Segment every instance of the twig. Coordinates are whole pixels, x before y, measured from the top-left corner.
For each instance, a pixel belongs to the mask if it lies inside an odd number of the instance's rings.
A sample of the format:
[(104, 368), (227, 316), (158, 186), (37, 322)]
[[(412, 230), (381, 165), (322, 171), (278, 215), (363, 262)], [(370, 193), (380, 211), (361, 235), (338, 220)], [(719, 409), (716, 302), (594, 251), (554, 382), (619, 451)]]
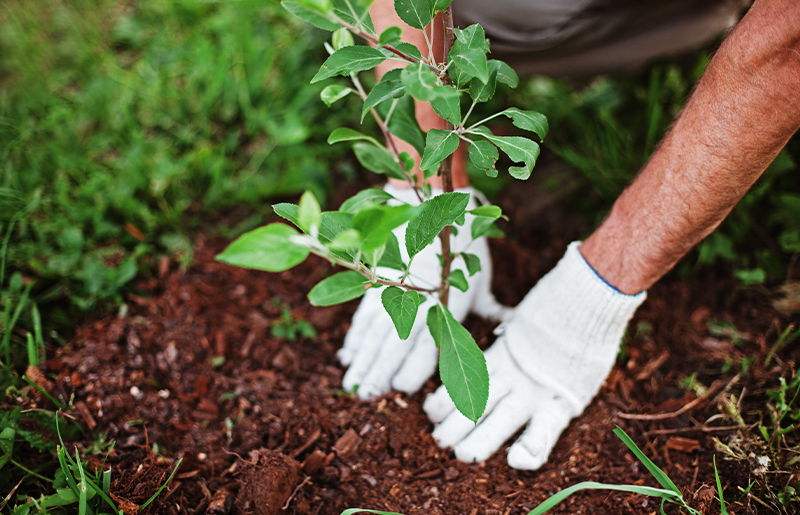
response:
[(310, 481), (310, 476), (306, 476), (304, 480), (297, 486), (282, 508), (282, 510), (284, 510), (288, 509), (290, 503), (300, 489), (302, 487), (307, 483)]
[(21, 484), (26, 478), (26, 476), (23, 476), (23, 477), (4, 499), (2, 503), (0, 505), (0, 510), (2, 510), (7, 504), (10, 499)]
[(640, 414), (618, 413), (617, 416), (624, 419), (631, 420), (653, 421), (658, 420), (663, 420), (676, 417), (690, 410), (702, 402), (710, 398), (725, 386), (729, 385), (739, 377), (737, 375), (734, 379), (726, 383), (725, 381), (716, 381), (705, 394), (688, 403), (678, 410), (670, 413), (650, 414)]
[[(439, 300), (444, 306), (448, 306), (449, 294), (449, 287), (447, 281), (449, 276), (453, 258), (450, 247), (451, 226), (445, 226), (439, 235), (441, 241), (443, 262), (441, 280), (441, 289)], [(446, 67), (449, 52), (455, 40), (454, 26), (452, 14), (452, 4), (442, 14), (444, 29), (444, 50), (443, 63)], [(452, 175), (452, 168), (453, 154), (450, 154), (442, 163), (440, 169), (442, 180), (443, 192), (448, 193), (453, 191)], [(452, 123), (445, 121), (445, 130), (453, 131), (454, 127)], [(452, 84), (448, 74), (446, 74), (444, 80), (445, 84)]]
[[(370, 111), (381, 131), (393, 155), (394, 160), (399, 166), (407, 181), (421, 203), (424, 201), (420, 194), (416, 184), (409, 174), (399, 156), (399, 153), (389, 132), (387, 124), (382, 120), (375, 109), (371, 107)], [(362, 100), (366, 101), (367, 95), (355, 73), (351, 73), (350, 76), (353, 83), (355, 85)]]

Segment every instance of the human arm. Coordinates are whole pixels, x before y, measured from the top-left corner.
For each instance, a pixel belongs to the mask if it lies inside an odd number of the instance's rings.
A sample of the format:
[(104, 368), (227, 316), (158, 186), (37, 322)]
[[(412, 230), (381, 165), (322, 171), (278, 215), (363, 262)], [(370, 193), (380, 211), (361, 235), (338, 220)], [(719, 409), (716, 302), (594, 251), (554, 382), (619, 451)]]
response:
[(672, 129), (634, 182), (617, 200), (608, 218), (581, 246), (581, 253), (600, 275), (623, 293), (633, 294), (647, 289), (674, 266), (681, 257), (716, 228), (772, 161), (800, 125), (800, 2), (793, 0), (758, 0), (722, 44)]

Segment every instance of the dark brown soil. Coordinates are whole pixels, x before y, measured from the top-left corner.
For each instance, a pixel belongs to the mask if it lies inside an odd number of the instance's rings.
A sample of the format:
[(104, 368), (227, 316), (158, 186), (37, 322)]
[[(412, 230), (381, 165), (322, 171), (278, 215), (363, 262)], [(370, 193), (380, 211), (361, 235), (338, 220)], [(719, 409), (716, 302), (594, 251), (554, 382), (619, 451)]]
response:
[[(273, 274), (237, 269), (212, 260), (225, 246), (224, 240), (197, 240), (195, 262), (187, 271), (161, 266), (162, 278), (141, 282), (139, 296), (129, 296), (126, 316), (109, 315), (81, 326), (70, 346), (46, 363), (45, 372), (57, 375), (56, 387), (76, 396), (74, 416), (86, 426), (106, 430), (117, 443), (110, 457), (114, 497), (131, 513), (163, 484), (179, 457), (184, 459), (173, 481), (147, 509), (148, 513), (257, 513), (337, 514), (347, 508), (358, 507), (412, 514), (524, 514), (553, 493), (581, 481), (658, 486), (647, 471), (611, 432), (620, 425), (683, 491), (691, 504), (705, 513), (718, 513), (712, 459), (715, 452), (727, 500), (735, 501), (754, 478), (752, 459), (732, 460), (716, 449), (714, 437), (727, 444), (738, 432), (718, 428), (735, 425), (720, 413), (732, 393), (748, 424), (764, 416), (765, 389), (775, 387), (778, 376), (791, 377), (798, 348), (782, 349), (765, 370), (765, 355), (791, 320), (773, 311), (770, 291), (738, 288), (726, 272), (684, 280), (671, 275), (653, 288), (629, 329), (624, 352), (598, 398), (564, 432), (547, 464), (534, 473), (509, 469), (503, 448), (485, 463), (468, 464), (457, 461), (451, 451), (439, 449), (430, 435), (432, 427), (421, 408), (425, 395), (437, 388), (434, 378), (414, 397), (393, 393), (373, 402), (364, 402), (340, 390), (343, 371), (335, 357), (358, 301), (331, 308), (312, 308), (304, 297), (309, 288), (333, 270), (321, 259), (310, 259), (289, 272)], [(513, 306), (560, 257), (570, 237), (580, 235), (579, 224), (554, 236), (535, 221), (552, 215), (516, 209), (508, 197), (501, 202), (518, 226), (508, 230), (519, 237), (491, 242), (496, 273), (494, 287), (499, 300)], [(633, 494), (598, 491), (574, 495), (551, 513), (658, 514), (658, 501)], [(318, 332), (317, 338), (278, 339), (271, 334), (286, 307), (294, 318), (310, 321)], [(466, 322), (481, 347), (492, 343), (492, 325), (472, 317)], [(692, 374), (713, 393), (700, 399), (680, 386), (681, 380)], [(772, 513), (747, 495), (732, 508), (738, 513)], [(713, 320), (732, 323), (743, 336), (711, 335), (708, 324)], [(768, 478), (774, 492), (798, 480), (788, 473)], [(755, 355), (748, 374), (737, 377), (743, 359)], [(760, 486), (750, 492), (767, 501), (770, 494)], [(74, 443), (85, 448), (92, 440)], [(750, 449), (746, 440), (736, 448)]]

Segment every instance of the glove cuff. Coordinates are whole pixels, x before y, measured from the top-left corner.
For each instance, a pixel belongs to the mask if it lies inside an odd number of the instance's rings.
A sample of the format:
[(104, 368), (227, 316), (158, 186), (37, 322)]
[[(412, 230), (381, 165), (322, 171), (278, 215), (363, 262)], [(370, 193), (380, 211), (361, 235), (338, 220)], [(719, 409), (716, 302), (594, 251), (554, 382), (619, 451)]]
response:
[(580, 242), (574, 242), (569, 245), (565, 255), (552, 271), (545, 275), (516, 309), (514, 317), (505, 330), (506, 344), (519, 365), (533, 381), (542, 383), (567, 396), (579, 414), (597, 391), (613, 365), (625, 328), (636, 310), (646, 297), (646, 291), (633, 295), (623, 294), (611, 286), (588, 264), (579, 251)]

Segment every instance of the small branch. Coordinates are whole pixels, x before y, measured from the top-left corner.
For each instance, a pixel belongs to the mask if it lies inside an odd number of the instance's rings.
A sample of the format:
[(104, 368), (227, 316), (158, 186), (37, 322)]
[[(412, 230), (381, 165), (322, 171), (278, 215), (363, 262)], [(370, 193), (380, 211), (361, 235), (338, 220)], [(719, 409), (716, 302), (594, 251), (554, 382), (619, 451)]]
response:
[[(330, 262), (361, 274), (371, 282), (382, 285), (389, 286), (394, 286), (423, 293), (428, 293), (433, 294), (441, 291), (442, 287), (434, 288), (424, 288), (406, 284), (404, 281), (408, 274), (406, 272), (400, 282), (382, 279), (375, 276), (374, 271), (360, 263), (354, 263), (344, 260), (333, 254), (325, 246), (317, 246), (318, 241), (313, 244), (308, 246), (311, 252), (330, 261)], [(303, 238), (307, 238), (307, 242), (311, 237), (304, 236)]]
[[(370, 111), (381, 131), (396, 162), (399, 166), (409, 185), (414, 191), (420, 203), (424, 202), (416, 184), (409, 174), (399, 156), (399, 153), (385, 123), (374, 108), (371, 108)], [(368, 96), (355, 73), (351, 73), (350, 76), (353, 83), (357, 89), (359, 95), (364, 102)]]
[(433, 65), (415, 57), (409, 55), (390, 45), (380, 45), (379, 39), (374, 35), (369, 34), (350, 24), (340, 19), (336, 19), (335, 22), (341, 25), (349, 30), (353, 33), (361, 37), (370, 43), (376, 46), (381, 46), (409, 63), (414, 64), (421, 62), (427, 66), (436, 74), (440, 75), (440, 69)]
[[(441, 280), (441, 289), (439, 300), (444, 306), (448, 306), (449, 294), (449, 286), (447, 282), (450, 273), (453, 257), (450, 246), (451, 227), (447, 226), (440, 232), (439, 237), (441, 241), (443, 262)], [(447, 61), (449, 52), (455, 40), (454, 26), (452, 14), (452, 4), (442, 13), (442, 17), (444, 28), (444, 53), (443, 60), (444, 68), (447, 69)], [(452, 169), (453, 153), (442, 162), (440, 169), (442, 179), (443, 193), (453, 192), (452, 175)], [(453, 130), (454, 126), (448, 121), (445, 122), (445, 130)], [(444, 82), (447, 86), (452, 84), (448, 73), (444, 78)]]

